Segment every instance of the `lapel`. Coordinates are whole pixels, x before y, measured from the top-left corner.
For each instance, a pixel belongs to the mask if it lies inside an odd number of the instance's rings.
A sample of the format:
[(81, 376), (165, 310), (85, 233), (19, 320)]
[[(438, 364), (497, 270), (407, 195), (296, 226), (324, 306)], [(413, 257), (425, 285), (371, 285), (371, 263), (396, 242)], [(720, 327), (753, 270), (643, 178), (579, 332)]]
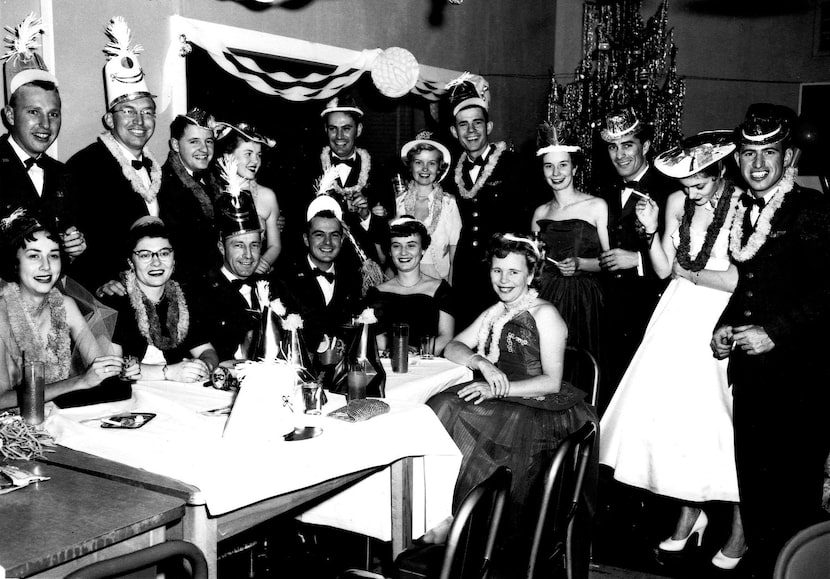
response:
[[(298, 278), (303, 279), (306, 292), (304, 292), (311, 303), (308, 305), (313, 305), (313, 309), (322, 308), (326, 308), (325, 297), (316, 277), (312, 272), (312, 266), (308, 263), (308, 259), (305, 255), (300, 263)], [(332, 303), (337, 295), (337, 289), (339, 285), (336, 278)]]
[[(3, 178), (2, 188), (4, 189), (4, 197), (9, 200), (14, 199), (13, 203), (30, 207), (35, 207), (39, 199), (37, 192), (23, 165), (20, 161), (9, 142), (10, 135), (6, 134), (0, 141), (0, 161)], [(44, 182), (44, 192), (47, 186)]]

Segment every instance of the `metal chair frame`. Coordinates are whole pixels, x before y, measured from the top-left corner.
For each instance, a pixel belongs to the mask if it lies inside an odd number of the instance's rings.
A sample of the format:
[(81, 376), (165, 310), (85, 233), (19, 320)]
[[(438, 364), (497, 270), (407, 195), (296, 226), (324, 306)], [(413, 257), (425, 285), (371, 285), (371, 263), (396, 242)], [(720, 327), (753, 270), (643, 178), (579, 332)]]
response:
[(104, 579), (123, 575), (161, 562), (174, 557), (183, 557), (190, 562), (192, 579), (207, 579), (208, 575), (207, 563), (204, 555), (200, 549), (191, 543), (179, 540), (171, 540), (120, 556), (96, 562), (76, 570), (64, 578), (67, 579)]
[(811, 526), (798, 532), (787, 542), (778, 556), (774, 570), (773, 579), (812, 579), (816, 577), (830, 577), (830, 521), (825, 521)]
[(589, 399), (595, 409), (597, 405), (600, 379), (600, 369), (599, 364), (595, 356), (589, 351), (583, 348), (572, 346), (566, 346), (566, 361), (568, 358), (568, 352), (572, 353), (571, 360), (578, 360), (577, 356), (581, 356), (589, 361), (592, 368), (592, 374), (591, 387)]

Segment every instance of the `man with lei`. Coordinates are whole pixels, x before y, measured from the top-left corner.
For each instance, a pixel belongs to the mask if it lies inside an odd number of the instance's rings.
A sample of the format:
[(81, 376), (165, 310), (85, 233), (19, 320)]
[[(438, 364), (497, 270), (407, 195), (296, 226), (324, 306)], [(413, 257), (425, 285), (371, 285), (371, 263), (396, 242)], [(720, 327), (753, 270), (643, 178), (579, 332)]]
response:
[(744, 122), (737, 130), (739, 145), (735, 157), (748, 189), (737, 212), (731, 232), (730, 252), (739, 274), (737, 286), (713, 333), (711, 346), (716, 358), (729, 358), (729, 373), (733, 388), (736, 461), (744, 529), (749, 550), (744, 564), (758, 576), (770, 577), (778, 553), (789, 538), (798, 531), (828, 517), (821, 507), (824, 464), (830, 440), (825, 413), (830, 399), (830, 371), (825, 359), (829, 344), (827, 329), (830, 318), (830, 281), (827, 270), (830, 259), (830, 206), (817, 192), (795, 185), (793, 134), (794, 114), (788, 108), (767, 104), (750, 105)]
[(489, 266), (485, 259), (487, 246), (493, 234), (506, 231), (524, 231), (528, 230), (530, 203), (525, 199), (517, 157), (502, 140), (492, 144), (489, 139), (494, 126), (489, 117), (489, 85), (482, 77), (466, 73), (447, 84), (453, 119), (450, 130), (464, 152), (451, 170), (454, 183), (447, 186), (447, 190), (454, 190), (462, 223), (462, 228), (454, 260), (453, 285), (458, 301), (456, 312), (457, 327), (467, 327), (479, 313), (497, 301), (494, 293), (480, 290), (488, 284)]

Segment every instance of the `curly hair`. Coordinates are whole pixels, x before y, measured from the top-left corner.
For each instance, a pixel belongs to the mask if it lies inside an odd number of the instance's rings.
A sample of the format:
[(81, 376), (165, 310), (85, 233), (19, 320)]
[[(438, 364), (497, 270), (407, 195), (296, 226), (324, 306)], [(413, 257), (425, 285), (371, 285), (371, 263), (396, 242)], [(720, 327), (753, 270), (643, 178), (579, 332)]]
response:
[(424, 251), (428, 248), (431, 242), (431, 237), (423, 224), (410, 215), (402, 215), (400, 221), (396, 220), (390, 224), (390, 239), (397, 237), (407, 237), (416, 235), (420, 237), (421, 247)]
[(26, 248), (27, 244), (35, 241), (37, 233), (44, 232), (47, 238), (58, 244), (62, 264), (67, 259), (60, 242), (60, 237), (57, 232), (43, 225), (33, 217), (24, 215), (14, 220), (2, 233), (2, 240), (0, 244), (0, 278), (8, 282), (19, 282), (19, 264), (18, 251)]
[(491, 238), (486, 255), (487, 262), (492, 262), (493, 258), (503, 259), (512, 253), (520, 254), (524, 257), (530, 274), (535, 275), (537, 271), (541, 266), (541, 256), (537, 248), (536, 243), (529, 235), (517, 233), (496, 233)]

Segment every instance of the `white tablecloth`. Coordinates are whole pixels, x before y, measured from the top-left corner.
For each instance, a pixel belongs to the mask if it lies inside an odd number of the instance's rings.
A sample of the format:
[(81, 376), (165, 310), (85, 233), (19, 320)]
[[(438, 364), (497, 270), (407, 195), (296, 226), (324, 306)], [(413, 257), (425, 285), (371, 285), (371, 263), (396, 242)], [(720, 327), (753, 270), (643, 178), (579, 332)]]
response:
[[(253, 439), (243, 445), (230, 443), (221, 437), (226, 417), (200, 415), (200, 411), (223, 407), (231, 402), (231, 394), (195, 385), (162, 382), (136, 383), (131, 400), (72, 409), (54, 409), (44, 424), (59, 444), (180, 480), (200, 488), (211, 515), (216, 516), (262, 500), (370, 467), (389, 464), (403, 457), (423, 457), (420, 495), (425, 497), (421, 526), (432, 526), (451, 513), (451, 498), (461, 459), (459, 451), (431, 410), (422, 404), (396, 399), (388, 400), (392, 412), (361, 423), (347, 423), (324, 416), (296, 415), (297, 425), (315, 425), (323, 427), (323, 434), (313, 439), (264, 445)], [(390, 527), (389, 476), (385, 480), (386, 496), (371, 496), (368, 503), (346, 505), (351, 529), (388, 540)], [(99, 421), (82, 421), (127, 411), (154, 412), (157, 417), (139, 429), (101, 429)], [(344, 397), (330, 394), (324, 413), (343, 405)], [(268, 420), (268, 408), (263, 408), (263, 420)], [(413, 534), (419, 530), (413, 523)]]
[(385, 358), (382, 362), (387, 375), (386, 390), (386, 398), (392, 400), (402, 400), (412, 402), (426, 402), (430, 397), (443, 391), (449, 387), (472, 379), (472, 372), (464, 366), (449, 361), (444, 358), (434, 358), (430, 360), (422, 360), (414, 357), (414, 362), (409, 365), (407, 373), (401, 374), (392, 372), (391, 365), (391, 360)]

